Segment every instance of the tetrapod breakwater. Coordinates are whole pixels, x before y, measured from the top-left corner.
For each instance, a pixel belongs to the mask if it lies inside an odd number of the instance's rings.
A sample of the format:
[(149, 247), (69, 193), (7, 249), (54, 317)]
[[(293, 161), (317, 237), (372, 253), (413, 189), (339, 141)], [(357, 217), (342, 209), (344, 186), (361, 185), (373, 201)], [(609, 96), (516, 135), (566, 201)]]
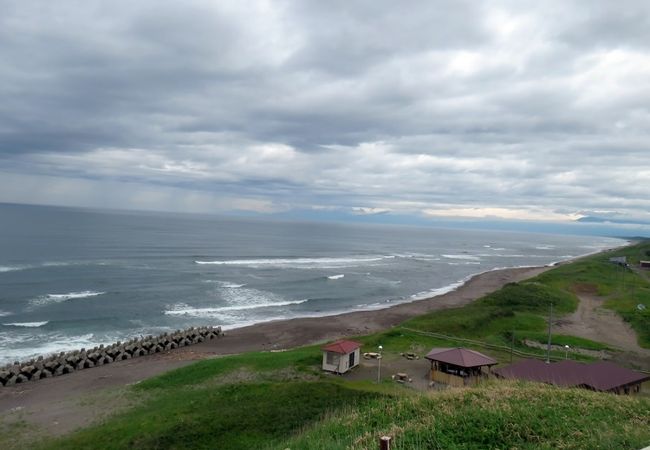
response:
[(114, 362), (167, 351), (187, 346), (223, 336), (222, 327), (193, 327), (185, 330), (178, 330), (172, 333), (166, 333), (156, 336), (147, 336), (130, 340), (124, 343), (120, 342), (107, 346), (101, 345), (88, 350), (84, 348), (75, 351), (65, 352), (45, 357), (41, 356), (37, 358), (22, 362), (17, 361), (0, 368), (0, 386), (8, 386), (62, 375), (85, 369), (100, 366)]

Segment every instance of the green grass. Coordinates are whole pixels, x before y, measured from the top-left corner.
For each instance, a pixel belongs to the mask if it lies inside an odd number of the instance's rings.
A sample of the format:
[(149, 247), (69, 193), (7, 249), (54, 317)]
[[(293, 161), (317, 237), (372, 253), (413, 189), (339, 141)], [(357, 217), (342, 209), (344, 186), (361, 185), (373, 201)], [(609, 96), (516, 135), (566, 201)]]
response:
[(222, 357), (200, 361), (189, 366), (171, 371), (144, 381), (136, 385), (136, 389), (142, 390), (157, 389), (166, 389), (202, 383), (237, 370), (245, 369), (257, 374), (288, 368), (307, 374), (313, 374), (322, 358), (317, 346), (309, 346), (285, 352), (253, 352), (237, 355)]
[[(605, 302), (604, 306), (615, 311), (623, 317), (623, 319), (630, 323), (633, 329), (637, 332), (639, 344), (646, 348), (650, 348), (650, 282), (648, 285), (635, 287), (630, 290), (614, 296), (610, 298)], [(640, 311), (637, 307), (640, 304), (645, 305), (645, 310)]]
[[(543, 350), (528, 347), (522, 344), (525, 337), (535, 340), (546, 332), (549, 307), (553, 304), (555, 316), (572, 312), (577, 306), (577, 297), (571, 292), (555, 286), (548, 286), (535, 280), (531, 282), (510, 283), (500, 290), (466, 306), (439, 311), (417, 317), (405, 322), (403, 326), (425, 331), (478, 340), (501, 346), (511, 346), (513, 331), (515, 336), (514, 347), (519, 350), (542, 355)], [(569, 345), (588, 349), (607, 348), (604, 344), (575, 338)]]
[(349, 409), (343, 414), (332, 415), (307, 429), (298, 436), (292, 437), (276, 448), (315, 450), (320, 449), (375, 449), (380, 435), (393, 436), (393, 449), (500, 449), (511, 448), (526, 449), (553, 448), (576, 449), (638, 449), (650, 443), (650, 400), (625, 397), (616, 397), (575, 389), (558, 389), (549, 386), (502, 382), (472, 389), (458, 390), (406, 398), (382, 397), (358, 408)]
[(338, 383), (318, 382), (292, 382), (288, 383), (238, 383), (198, 389), (179, 388), (169, 389), (146, 403), (101, 425), (88, 428), (65, 438), (48, 443), (42, 448), (55, 449), (124, 449), (128, 448), (149, 449), (167, 448), (184, 449), (244, 449), (267, 448), (328, 414), (332, 414), (344, 407), (353, 408), (383, 394), (348, 388)]
[[(551, 344), (554, 345), (563, 346), (568, 345), (572, 349), (578, 348), (597, 351), (611, 349), (606, 345), (592, 340), (568, 335), (552, 334)], [(518, 341), (522, 341), (526, 339), (532, 340), (544, 344), (546, 344), (548, 340), (548, 334), (541, 332), (519, 331), (515, 333), (515, 339)]]

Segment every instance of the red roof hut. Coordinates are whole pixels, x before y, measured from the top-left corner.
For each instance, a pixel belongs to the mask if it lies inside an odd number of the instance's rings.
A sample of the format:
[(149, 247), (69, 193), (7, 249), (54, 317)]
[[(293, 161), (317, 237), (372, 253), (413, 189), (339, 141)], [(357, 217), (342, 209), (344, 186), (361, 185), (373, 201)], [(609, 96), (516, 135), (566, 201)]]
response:
[(346, 372), (359, 364), (360, 356), (360, 350), (361, 344), (357, 342), (348, 340), (340, 340), (322, 347), (323, 355), (322, 366), (323, 370), (341, 374)]

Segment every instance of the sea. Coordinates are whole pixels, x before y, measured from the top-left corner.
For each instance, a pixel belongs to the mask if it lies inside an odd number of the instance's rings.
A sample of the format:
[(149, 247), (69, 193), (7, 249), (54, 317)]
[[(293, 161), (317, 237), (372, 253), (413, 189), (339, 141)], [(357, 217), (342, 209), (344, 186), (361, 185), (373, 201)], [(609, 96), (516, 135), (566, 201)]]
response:
[(0, 204), (0, 364), (47, 354), (103, 344), (192, 326), (211, 325), (229, 329), (278, 319), (329, 315), (348, 311), (376, 309), (446, 293), (464, 284), (472, 275), (500, 268), (546, 265), (625, 244), (623, 240), (605, 237), (553, 235), (498, 231), (468, 230), (389, 225), (293, 222), (264, 219), (164, 213), (111, 211), (55, 207)]

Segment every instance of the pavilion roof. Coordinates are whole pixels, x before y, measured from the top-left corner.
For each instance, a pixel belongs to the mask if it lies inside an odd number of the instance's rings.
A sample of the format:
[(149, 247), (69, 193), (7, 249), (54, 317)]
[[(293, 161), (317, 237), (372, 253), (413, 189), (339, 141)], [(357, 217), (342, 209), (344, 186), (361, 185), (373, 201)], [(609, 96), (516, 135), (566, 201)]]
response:
[(649, 380), (650, 376), (624, 368), (610, 362), (602, 361), (589, 364), (566, 360), (555, 363), (547, 363), (537, 360), (527, 359), (493, 371), (498, 375), (504, 378), (510, 378), (541, 382), (568, 387), (584, 386), (599, 391), (608, 391), (616, 388)]
[(468, 368), (484, 366), (489, 366), (497, 364), (497, 361), (479, 352), (473, 350), (457, 347), (459, 348), (433, 348), (425, 357), (432, 361), (436, 361), (454, 365), (459, 367)]

